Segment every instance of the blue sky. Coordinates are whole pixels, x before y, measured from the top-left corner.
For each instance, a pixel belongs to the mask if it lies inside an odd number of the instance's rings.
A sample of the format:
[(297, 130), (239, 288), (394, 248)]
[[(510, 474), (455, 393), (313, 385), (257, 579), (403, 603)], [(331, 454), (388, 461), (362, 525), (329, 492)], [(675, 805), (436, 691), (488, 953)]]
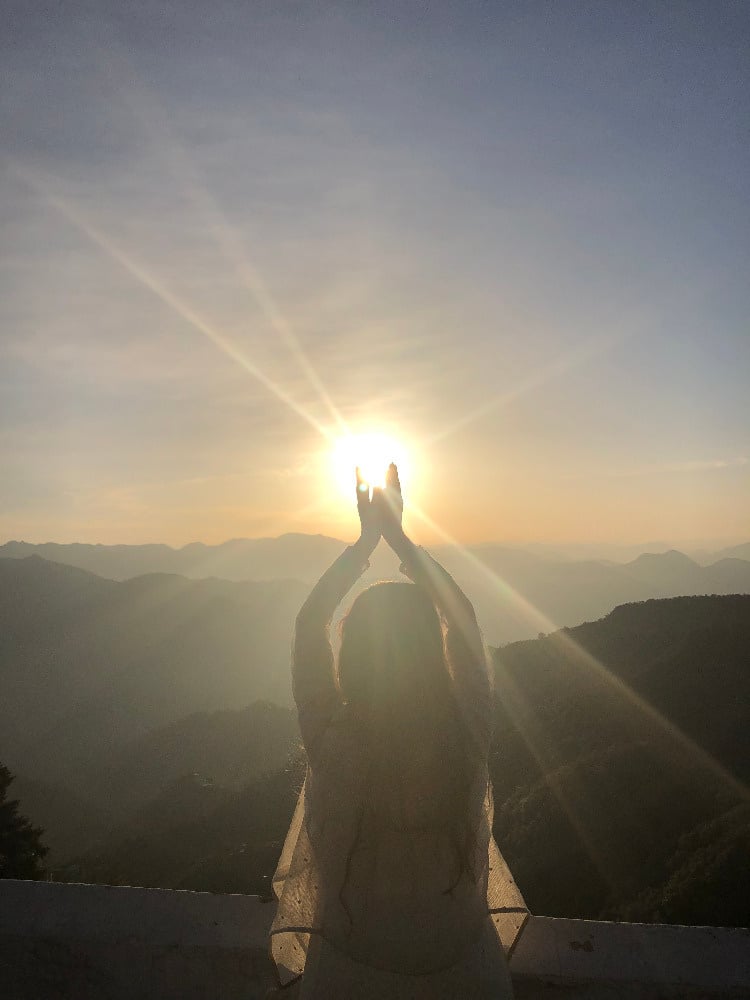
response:
[(3, 134), (0, 288), (0, 535), (38, 540), (207, 542), (297, 529), (347, 535), (355, 523), (326, 481), (326, 455), (341, 427), (385, 427), (409, 442), (415, 466), (410, 498), (453, 538), (554, 541), (739, 540), (750, 535), (749, 290), (750, 222), (748, 126), (750, 11), (745, 3), (229, 3), (11, 3), (1, 56), (0, 124)]

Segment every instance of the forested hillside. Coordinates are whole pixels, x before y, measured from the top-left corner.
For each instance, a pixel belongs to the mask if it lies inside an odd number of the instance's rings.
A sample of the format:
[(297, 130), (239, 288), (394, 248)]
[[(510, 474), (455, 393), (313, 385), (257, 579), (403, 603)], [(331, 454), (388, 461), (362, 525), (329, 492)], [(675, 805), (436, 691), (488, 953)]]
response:
[[(196, 713), (116, 745), (96, 749), (84, 770), (69, 775), (69, 782), (50, 782), (19, 775), (14, 785), (14, 794), (23, 801), (24, 808), (45, 830), (44, 841), (51, 850), (48, 862), (53, 870), (98, 843), (110, 844), (137, 829), (151, 837), (184, 821), (193, 822), (258, 779), (281, 770), (300, 753), (296, 713), (266, 702), (257, 702), (243, 709)], [(132, 869), (128, 877), (138, 882), (140, 878)]]
[[(619, 607), (602, 620), (533, 641), (511, 645), (496, 652), (498, 730), (492, 769), (497, 801), (496, 828), (498, 839), (532, 910), (543, 913), (737, 924), (750, 919), (750, 889), (745, 858), (750, 832), (747, 807), (750, 776), (750, 597), (677, 598)], [(712, 891), (708, 886), (715, 877), (734, 888)]]

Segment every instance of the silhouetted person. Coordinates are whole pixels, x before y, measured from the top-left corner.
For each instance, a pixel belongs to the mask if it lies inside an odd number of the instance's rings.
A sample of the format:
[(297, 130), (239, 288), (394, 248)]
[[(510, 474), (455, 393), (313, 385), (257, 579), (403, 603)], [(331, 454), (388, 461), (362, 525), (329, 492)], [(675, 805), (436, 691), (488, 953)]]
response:
[[(507, 963), (488, 908), (494, 881), (507, 872), (491, 837), (492, 809), (487, 767), (493, 701), (485, 652), (472, 605), (446, 571), (407, 538), (401, 527), (402, 499), (396, 466), (390, 465), (385, 491), (369, 489), (356, 473), (361, 535), (325, 572), (298, 614), (293, 650), (293, 689), (310, 766), (275, 878), (279, 907), (271, 932), (272, 953), (283, 984), (302, 974), (299, 996), (304, 1000), (328, 998), (495, 1000), (512, 995)], [(327, 630), (338, 604), (363, 572), (382, 534), (401, 561), (401, 571), (414, 582), (382, 582), (360, 593), (342, 624), (340, 651), (335, 665)]]

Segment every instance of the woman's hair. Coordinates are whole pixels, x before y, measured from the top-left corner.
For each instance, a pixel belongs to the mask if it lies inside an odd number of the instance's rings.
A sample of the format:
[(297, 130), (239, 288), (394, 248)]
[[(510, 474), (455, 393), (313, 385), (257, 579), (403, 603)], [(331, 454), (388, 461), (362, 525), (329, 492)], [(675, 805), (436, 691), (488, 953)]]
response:
[(450, 700), (451, 685), (445, 658), (441, 623), (432, 601), (422, 589), (410, 583), (384, 582), (370, 587), (360, 594), (341, 623), (341, 645), (338, 660), (337, 680), (343, 700), (356, 708), (377, 728), (388, 725), (393, 718), (413, 715), (414, 725), (419, 723), (421, 701), (430, 690), (444, 701)]
[(360, 721), (368, 765), (371, 808), (389, 824), (418, 825), (420, 812), (447, 826), (456, 849), (457, 879), (471, 863), (471, 840), (468, 811), (470, 772), (468, 757), (469, 739), (460, 718), (444, 648), (443, 626), (428, 593), (412, 583), (386, 582), (373, 585), (359, 595), (341, 624), (341, 643), (337, 666), (337, 680), (342, 698)]

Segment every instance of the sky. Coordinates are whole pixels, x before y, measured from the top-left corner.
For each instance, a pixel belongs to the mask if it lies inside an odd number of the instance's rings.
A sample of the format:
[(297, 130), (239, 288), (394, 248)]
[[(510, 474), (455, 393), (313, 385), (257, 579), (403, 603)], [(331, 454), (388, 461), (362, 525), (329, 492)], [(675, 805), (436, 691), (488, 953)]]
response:
[(750, 537), (750, 139), (750, 6), (740, 2), (373, 2), (49, 2), (5, 2), (0, 57), (0, 540), (186, 543), (302, 531), (354, 538), (355, 508), (332, 481), (330, 455), (341, 435), (381, 429), (404, 443), (410, 455), (406, 524), (420, 540), (548, 542), (742, 541)]

